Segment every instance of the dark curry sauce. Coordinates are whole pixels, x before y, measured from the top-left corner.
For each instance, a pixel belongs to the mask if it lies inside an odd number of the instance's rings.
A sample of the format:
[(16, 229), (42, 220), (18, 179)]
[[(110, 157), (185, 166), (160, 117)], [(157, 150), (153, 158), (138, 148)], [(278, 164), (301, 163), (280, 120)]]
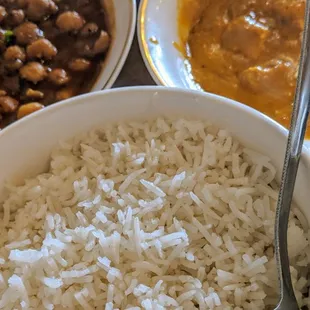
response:
[(109, 50), (111, 42), (111, 32), (108, 15), (105, 0), (0, 0), (0, 128), (15, 120), (46, 106), (58, 101), (87, 92), (92, 88), (102, 68), (102, 64)]

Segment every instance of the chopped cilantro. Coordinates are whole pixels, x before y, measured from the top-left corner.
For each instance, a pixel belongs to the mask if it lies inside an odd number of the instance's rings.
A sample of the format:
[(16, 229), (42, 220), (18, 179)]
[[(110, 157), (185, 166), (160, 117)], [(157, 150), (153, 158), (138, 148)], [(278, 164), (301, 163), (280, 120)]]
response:
[(12, 30), (6, 30), (4, 33), (4, 40), (6, 45), (10, 45), (13, 42), (14, 38), (14, 34)]

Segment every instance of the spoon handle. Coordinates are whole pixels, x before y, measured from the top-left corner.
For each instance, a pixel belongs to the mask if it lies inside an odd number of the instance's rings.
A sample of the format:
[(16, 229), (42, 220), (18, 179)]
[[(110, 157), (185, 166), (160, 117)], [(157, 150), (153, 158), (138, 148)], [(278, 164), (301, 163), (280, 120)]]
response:
[(276, 214), (275, 237), (275, 250), (278, 268), (280, 287), (280, 301), (279, 306), (275, 309), (298, 309), (297, 302), (294, 293), (291, 280), (287, 244), (287, 233), (289, 216), (299, 162), (306, 130), (309, 111), (310, 99), (310, 34), (309, 30), (310, 14), (310, 0), (306, 0), (306, 8), (303, 39), (299, 70), (295, 97), (290, 130), (288, 140), (282, 178)]

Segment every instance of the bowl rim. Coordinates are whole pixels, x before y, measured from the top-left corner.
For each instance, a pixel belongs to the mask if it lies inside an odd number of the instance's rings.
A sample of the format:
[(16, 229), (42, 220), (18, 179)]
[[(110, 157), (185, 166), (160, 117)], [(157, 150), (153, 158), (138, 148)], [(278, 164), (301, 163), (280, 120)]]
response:
[[(137, 20), (137, 4), (136, 0), (129, 0), (130, 10), (131, 8), (130, 15), (130, 22), (126, 38), (124, 41), (124, 44), (119, 57), (115, 66), (111, 73), (107, 79), (102, 79), (102, 75), (104, 74), (105, 70), (105, 61), (103, 62), (102, 67), (98, 76), (89, 92), (93, 92), (111, 88), (115, 82), (119, 75), (128, 57), (134, 38)], [(110, 50), (107, 58), (109, 58), (112, 51)], [(114, 10), (116, 10), (114, 2), (113, 1), (114, 6)]]
[(170, 87), (164, 80), (158, 70), (153, 61), (149, 48), (148, 44), (148, 40), (146, 37), (145, 25), (146, 17), (146, 11), (148, 7), (149, 3), (149, 0), (141, 0), (138, 11), (137, 32), (139, 46), (140, 50), (144, 63), (147, 68), (149, 73), (157, 85), (161, 86), (161, 85)]
[[(88, 102), (96, 100), (96, 105), (105, 104), (103, 99), (115, 94), (122, 95), (126, 98), (126, 94), (131, 93), (136, 96), (139, 93), (149, 93), (153, 95), (158, 94), (162, 96), (167, 95), (167, 96), (175, 94), (179, 95), (183, 95), (187, 97), (192, 97), (203, 100), (202, 104), (207, 104), (208, 101), (220, 103), (231, 110), (239, 111), (242, 112), (245, 118), (247, 117), (257, 121), (261, 126), (268, 125), (269, 131), (283, 138), (285, 145), (287, 142), (288, 130), (274, 120), (258, 111), (246, 105), (225, 97), (220, 96), (210, 93), (202, 92), (198, 90), (185, 89), (181, 88), (160, 86), (137, 86), (133, 87), (116, 88), (89, 93), (68, 99), (54, 104), (44, 109), (40, 110), (25, 117), (0, 131), (0, 150), (2, 142), (6, 143), (10, 140), (11, 136), (16, 137), (29, 122), (40, 122), (40, 118), (48, 118), (49, 115), (60, 113), (63, 111), (66, 113), (75, 107), (83, 105), (87, 105)], [(310, 149), (305, 145), (303, 145), (301, 156), (302, 160), (310, 167)], [(282, 167), (284, 163), (278, 162), (277, 164)], [(238, 135), (235, 136), (238, 140)], [(73, 131), (72, 138), (74, 135)]]
[(72, 108), (77, 105), (84, 104), (88, 98), (100, 97), (104, 97), (112, 93), (145, 92), (162, 93), (180, 93), (186, 95), (191, 94), (198, 97), (203, 97), (206, 99), (221, 101), (225, 106), (229, 105), (237, 110), (241, 110), (245, 115), (249, 115), (264, 122), (269, 123), (271, 127), (282, 135), (286, 137), (288, 136), (288, 130), (268, 116), (249, 106), (231, 99), (211, 93), (206, 92), (202, 92), (198, 90), (189, 89), (173, 87), (157, 86), (128, 86), (130, 87), (115, 88), (91, 92), (77, 96), (61, 101), (55, 103), (34, 113), (30, 114), (6, 127), (0, 131), (0, 148), (1, 146), (1, 139), (3, 135), (8, 135), (11, 131), (18, 130), (19, 127), (26, 126), (28, 122), (33, 121), (37, 118), (49, 113), (53, 113), (58, 110)]

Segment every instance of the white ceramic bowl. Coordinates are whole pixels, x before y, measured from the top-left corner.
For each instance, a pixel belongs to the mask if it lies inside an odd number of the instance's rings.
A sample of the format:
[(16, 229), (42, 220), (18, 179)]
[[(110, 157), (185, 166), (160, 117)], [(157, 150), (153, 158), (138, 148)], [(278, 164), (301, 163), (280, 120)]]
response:
[(97, 91), (103, 89), (111, 88), (121, 71), (126, 60), (131, 47), (135, 31), (136, 21), (136, 0), (110, 0), (113, 5), (112, 11), (115, 17), (111, 22), (114, 27), (113, 40), (112, 45), (103, 65), (101, 72), (91, 91)]
[[(108, 122), (120, 121), (167, 115), (189, 116), (210, 120), (219, 127), (227, 129), (244, 144), (270, 157), (278, 170), (280, 176), (286, 144), (286, 130), (271, 119), (253, 109), (241, 104), (225, 98), (201, 92), (161, 87), (135, 87), (131, 88), (116, 89), (89, 94), (69, 99), (61, 103), (56, 104), (31, 115), (17, 122), (0, 132), (0, 198), (2, 197), (4, 182), (11, 181), (20, 183), (26, 177), (33, 176), (46, 170), (50, 152), (60, 140), (65, 140), (97, 126), (101, 126)], [(301, 160), (299, 174), (297, 179), (295, 200), (305, 214), (310, 221), (310, 210), (307, 205), (310, 200), (310, 157), (305, 148)]]

